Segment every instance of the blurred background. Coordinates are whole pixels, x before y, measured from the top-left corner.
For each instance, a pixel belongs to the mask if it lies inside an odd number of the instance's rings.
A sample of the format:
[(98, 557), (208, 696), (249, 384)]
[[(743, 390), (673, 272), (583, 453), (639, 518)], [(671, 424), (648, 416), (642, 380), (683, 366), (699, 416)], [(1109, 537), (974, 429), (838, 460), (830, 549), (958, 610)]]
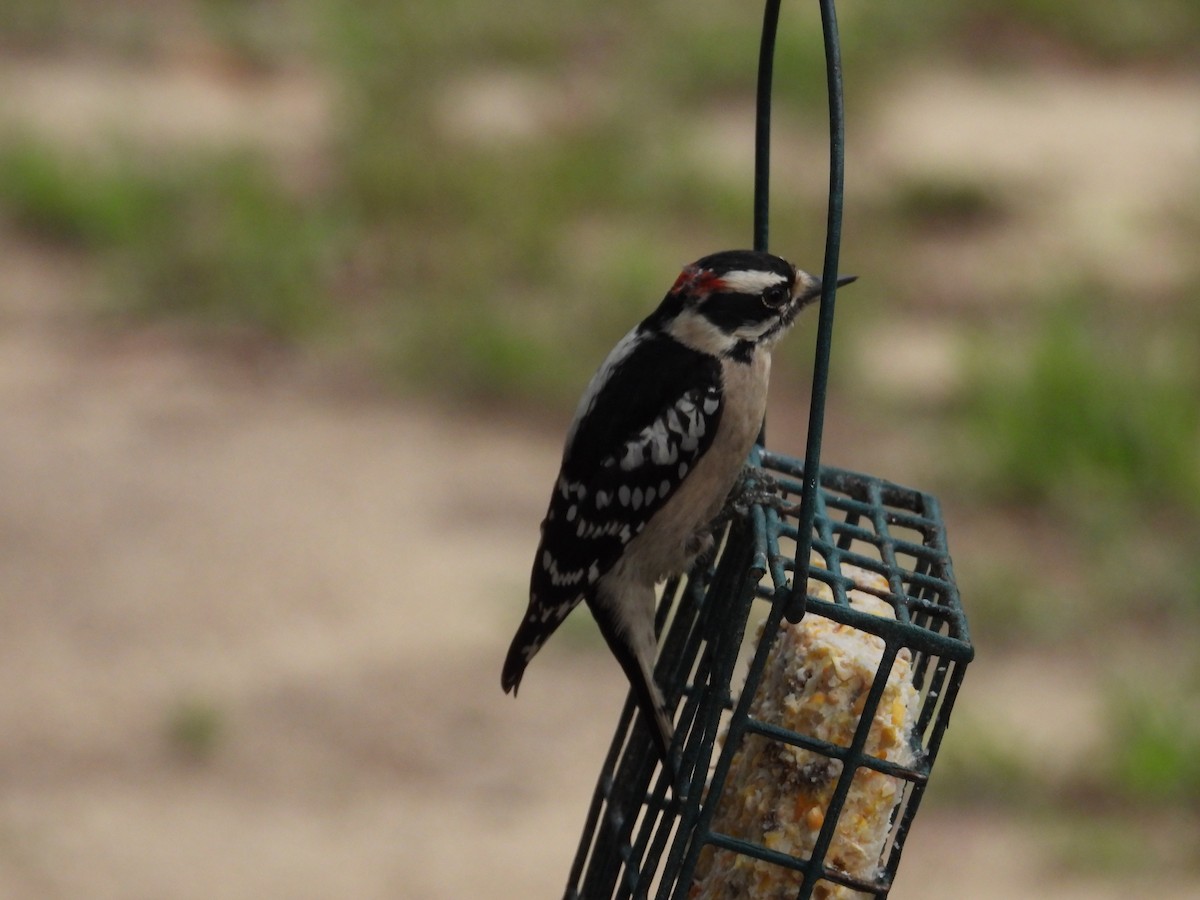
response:
[[(518, 703), (499, 692), (499, 663), (525, 603), (528, 565), (574, 399), (609, 346), (656, 303), (686, 261), (750, 241), (754, 69), (761, 13), (757, 3), (288, 0), (45, 0), (0, 6), (0, 708), (0, 895), (6, 898), (537, 897), (560, 894), (625, 685), (586, 616), (574, 617), (532, 666)], [(977, 651), (892, 897), (1196, 897), (1200, 884), (1200, 7), (1192, 0), (845, 3), (840, 4), (848, 115), (843, 269), (861, 277), (839, 302), (824, 460), (938, 494)], [(785, 5), (776, 73), (772, 248), (808, 269), (821, 268), (827, 177), (823, 64), (816, 4)], [(812, 328), (777, 353), (769, 433), (773, 450), (802, 454)]]

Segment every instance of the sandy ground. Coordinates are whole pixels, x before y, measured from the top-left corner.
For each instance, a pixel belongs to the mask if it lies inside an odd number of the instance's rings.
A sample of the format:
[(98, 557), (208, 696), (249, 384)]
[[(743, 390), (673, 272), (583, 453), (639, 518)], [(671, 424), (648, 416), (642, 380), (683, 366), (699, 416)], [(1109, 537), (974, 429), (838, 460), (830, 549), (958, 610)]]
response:
[[(598, 655), (570, 665), (554, 651), (519, 703), (504, 700), (497, 682), (505, 632), (520, 614), (529, 547), (556, 448), (517, 427), (323, 391), (292, 372), (265, 374), (154, 335), (105, 337), (80, 333), (48, 313), (57, 300), (5, 294), (6, 327), (0, 340), (0, 403), (7, 426), (0, 438), (0, 527), (2, 531), (0, 662), (3, 791), (0, 795), (0, 897), (453, 897), (486, 895), (507, 884), (513, 896), (549, 896), (565, 876), (565, 860), (621, 696), (619, 676)], [(218, 711), (222, 730), (210, 760), (187, 759), (166, 738), (174, 710), (200, 701)], [(17, 285), (51, 284), (54, 262), (26, 249), (7, 267)]]
[[(515, 703), (498, 689), (499, 666), (511, 628), (522, 610), (530, 553), (557, 458), (559, 436), (538, 426), (375, 396), (292, 361), (199, 348), (163, 331), (107, 333), (82, 326), (78, 310), (89, 276), (52, 252), (3, 234), (0, 249), (0, 644), (0, 897), (27, 900), (129, 898), (523, 898), (559, 896), (624, 688), (620, 673), (605, 655), (562, 641), (547, 646)], [(1040, 833), (1002, 816), (928, 809), (914, 827), (893, 898), (1195, 896), (1195, 885), (1160, 885), (1149, 895), (1104, 878), (1062, 874)], [(172, 720), (188, 708), (211, 709), (218, 727), (210, 754), (190, 755), (170, 737)], [(971, 670), (967, 691), (1004, 696), (1022, 669), (982, 660)], [(1061, 676), (1067, 708), (1086, 710), (1090, 698), (1071, 695), (1078, 671)], [(1051, 727), (1057, 715), (1043, 707), (1029, 727)]]

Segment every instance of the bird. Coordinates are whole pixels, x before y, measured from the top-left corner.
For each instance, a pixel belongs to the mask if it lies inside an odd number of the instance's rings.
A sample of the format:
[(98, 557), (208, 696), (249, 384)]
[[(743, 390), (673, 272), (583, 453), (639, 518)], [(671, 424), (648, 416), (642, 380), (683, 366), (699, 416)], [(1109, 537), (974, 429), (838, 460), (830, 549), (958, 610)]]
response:
[[(673, 721), (653, 672), (656, 655), (655, 587), (663, 579), (686, 572), (698, 556), (714, 545), (713, 524), (727, 507), (764, 420), (772, 350), (803, 310), (821, 295), (822, 280), (767, 252), (729, 249), (708, 255), (684, 267), (660, 304), (613, 347), (584, 390), (565, 438), (563, 454), (533, 561), (528, 608), (515, 633), (503, 665), (501, 687), (515, 696), (528, 664), (573, 609), (584, 601), (629, 681), (636, 704), (647, 721), (659, 758), (670, 767)], [(839, 287), (855, 279), (848, 276), (835, 280)]]

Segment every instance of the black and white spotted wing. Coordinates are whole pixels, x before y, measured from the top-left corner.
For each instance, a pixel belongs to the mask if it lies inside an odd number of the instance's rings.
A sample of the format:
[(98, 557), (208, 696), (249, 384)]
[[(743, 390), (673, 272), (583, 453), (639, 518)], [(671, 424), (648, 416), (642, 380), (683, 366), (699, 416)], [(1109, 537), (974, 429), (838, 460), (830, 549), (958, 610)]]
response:
[(654, 334), (636, 331), (615, 348), (586, 394), (564, 452), (563, 466), (553, 492), (532, 570), (529, 608), (510, 649), (502, 680), (506, 691), (517, 687), (526, 664), (574, 607), (618, 560), (624, 547), (666, 503), (715, 437), (723, 408), (719, 361)]

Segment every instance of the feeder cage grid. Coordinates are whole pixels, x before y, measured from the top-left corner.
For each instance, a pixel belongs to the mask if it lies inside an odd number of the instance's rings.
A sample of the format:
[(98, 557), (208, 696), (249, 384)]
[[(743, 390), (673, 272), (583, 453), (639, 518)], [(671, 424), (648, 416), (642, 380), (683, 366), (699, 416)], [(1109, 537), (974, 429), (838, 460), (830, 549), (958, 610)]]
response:
[[(632, 702), (627, 702), (602, 771), (565, 895), (569, 898), (688, 898), (701, 852), (708, 845), (802, 873), (803, 881), (794, 896), (813, 897), (822, 880), (877, 897), (886, 897), (973, 648), (956, 589), (938, 504), (935, 497), (872, 477), (825, 467), (822, 472), (811, 547), (820, 564), (809, 567), (812, 582), (828, 589), (808, 592), (806, 617), (822, 617), (880, 638), (884, 648), (851, 741), (841, 746), (749, 717), (748, 708), (783, 616), (779, 597), (790, 593), (797, 561), (788, 549), (796, 544), (795, 520), (760, 506), (730, 529), (716, 557), (698, 565), (688, 577), (668, 582), (659, 611), (662, 647), (656, 671), (671, 706), (681, 702), (675, 745), (681, 756), (682, 797), (674, 797), (670, 775), (660, 767)], [(752, 838), (718, 832), (712, 825), (732, 758), (751, 736), (805, 749), (840, 769), (817, 842), (808, 857), (800, 858), (773, 850)], [(841, 872), (824, 860), (853, 779), (860, 768), (880, 772), (903, 783), (876, 872), (869, 879)], [(867, 735), (894, 660), (903, 653), (910, 655), (912, 684), (918, 695), (911, 761), (900, 765), (865, 752)], [(850, 604), (849, 590), (862, 589), (844, 571), (851, 567), (879, 574), (888, 586), (867, 589), (894, 610), (895, 618), (862, 611)], [(755, 459), (787, 496), (801, 493), (802, 461), (758, 450)], [(735, 671), (749, 669), (740, 692), (730, 689)], [(762, 621), (762, 638), (747, 633), (747, 622)]]

